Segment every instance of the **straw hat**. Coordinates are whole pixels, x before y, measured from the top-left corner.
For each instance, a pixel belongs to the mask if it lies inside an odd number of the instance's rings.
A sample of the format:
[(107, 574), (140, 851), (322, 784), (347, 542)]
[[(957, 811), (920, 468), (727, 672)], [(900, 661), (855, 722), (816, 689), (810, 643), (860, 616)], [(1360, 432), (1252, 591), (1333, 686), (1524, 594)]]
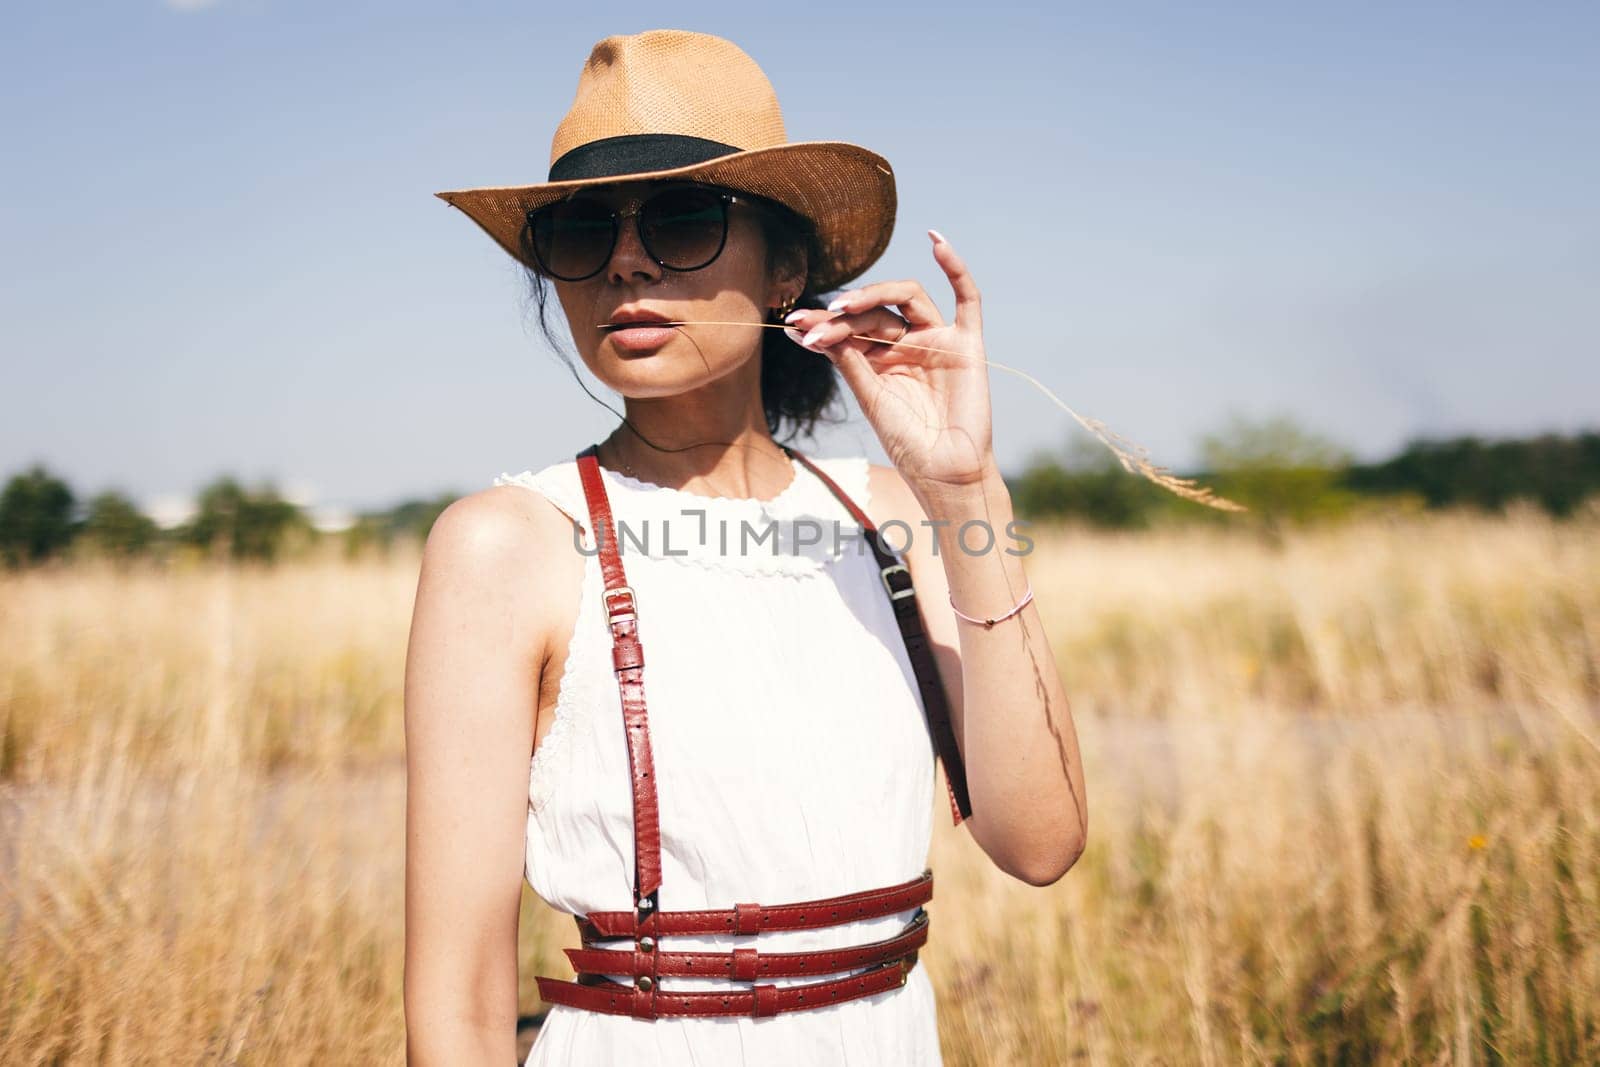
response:
[(886, 159), (866, 148), (840, 141), (788, 142), (776, 95), (762, 69), (733, 42), (710, 35), (675, 29), (607, 37), (595, 45), (580, 75), (575, 100), (553, 135), (548, 181), (531, 185), (484, 187), (435, 193), (472, 219), (515, 258), (529, 266), (518, 245), (527, 212), (587, 187), (629, 180), (686, 177), (778, 200), (812, 221), (818, 232), (822, 260), (812, 265), (808, 287), (817, 293), (832, 290), (861, 274), (881, 256), (892, 234), (897, 204), (894, 176)]

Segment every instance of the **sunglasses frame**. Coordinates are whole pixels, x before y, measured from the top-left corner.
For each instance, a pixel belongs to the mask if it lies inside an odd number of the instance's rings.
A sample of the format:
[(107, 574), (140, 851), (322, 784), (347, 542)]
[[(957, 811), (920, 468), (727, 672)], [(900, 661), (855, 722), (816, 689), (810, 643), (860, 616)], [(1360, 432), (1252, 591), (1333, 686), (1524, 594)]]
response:
[[(534, 236), (537, 215), (559, 205), (573, 202), (571, 197), (527, 211), (525, 218), (528, 247), (537, 261), (540, 270), (553, 279), (570, 282), (584, 281), (596, 276), (605, 270), (615, 252), (623, 223), (632, 218), (642, 248), (652, 261), (663, 269), (684, 273), (706, 268), (718, 259), (725, 248), (729, 231), (728, 206), (735, 203), (760, 206), (760, 201), (756, 198), (705, 183), (681, 182), (664, 186), (630, 202), (626, 211), (610, 210), (611, 235), (609, 246), (596, 269), (582, 276), (570, 277), (555, 273), (544, 260)], [(685, 190), (696, 190), (708, 193), (719, 202), (721, 210), (721, 234), (715, 251), (703, 262), (693, 267), (677, 267), (663, 261), (652, 248), (639, 220), (646, 204), (660, 197)]]

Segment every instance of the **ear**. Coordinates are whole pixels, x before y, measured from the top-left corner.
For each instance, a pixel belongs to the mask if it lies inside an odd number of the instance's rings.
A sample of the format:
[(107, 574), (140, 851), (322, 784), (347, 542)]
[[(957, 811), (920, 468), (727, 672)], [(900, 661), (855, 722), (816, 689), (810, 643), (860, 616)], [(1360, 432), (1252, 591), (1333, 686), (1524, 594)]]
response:
[(766, 304), (770, 307), (780, 306), (797, 299), (804, 292), (809, 272), (806, 254), (803, 248), (794, 248), (779, 256), (772, 273), (768, 288)]

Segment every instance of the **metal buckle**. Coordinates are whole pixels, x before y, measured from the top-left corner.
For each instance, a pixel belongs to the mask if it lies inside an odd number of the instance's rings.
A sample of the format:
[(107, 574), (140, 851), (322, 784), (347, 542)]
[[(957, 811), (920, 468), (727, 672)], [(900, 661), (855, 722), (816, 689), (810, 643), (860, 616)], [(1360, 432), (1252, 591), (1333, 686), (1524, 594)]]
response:
[(890, 599), (894, 600), (915, 595), (914, 587), (908, 584), (906, 588), (899, 590), (894, 589), (889, 582), (889, 575), (896, 571), (903, 573), (910, 579), (909, 571), (904, 564), (895, 563), (881, 569), (880, 575)]
[[(637, 598), (630, 584), (603, 590), (602, 599), (609, 621), (613, 622), (628, 618), (636, 618)], [(628, 595), (635, 610), (627, 610), (613, 614), (611, 597), (623, 595)]]

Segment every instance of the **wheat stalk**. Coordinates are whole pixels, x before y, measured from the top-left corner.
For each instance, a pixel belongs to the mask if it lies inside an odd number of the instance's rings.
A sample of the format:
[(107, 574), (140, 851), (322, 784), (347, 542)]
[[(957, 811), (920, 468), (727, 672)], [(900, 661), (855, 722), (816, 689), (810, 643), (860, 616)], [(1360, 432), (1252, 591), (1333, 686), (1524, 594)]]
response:
[[(1195, 480), (1175, 475), (1168, 469), (1152, 462), (1147, 449), (1112, 431), (1101, 421), (1079, 415), (1047, 387), (1027, 373), (1000, 363), (942, 347), (895, 341), (892, 346), (942, 353), (962, 359), (974, 359), (1021, 377), (1038, 389), (1111, 450), (1126, 471), (1138, 474), (1181, 497), (1224, 511), (1240, 512), (1250, 510), (1245, 506), (1217, 495), (1208, 487), (1199, 485)], [(763, 328), (787, 330), (793, 328), (778, 324), (712, 320), (679, 320), (655, 324), (664, 327), (696, 324), (711, 325), (758, 326)], [(892, 343), (872, 336), (851, 334), (850, 338), (884, 344)], [(600, 329), (608, 328), (613, 324), (601, 324)]]

